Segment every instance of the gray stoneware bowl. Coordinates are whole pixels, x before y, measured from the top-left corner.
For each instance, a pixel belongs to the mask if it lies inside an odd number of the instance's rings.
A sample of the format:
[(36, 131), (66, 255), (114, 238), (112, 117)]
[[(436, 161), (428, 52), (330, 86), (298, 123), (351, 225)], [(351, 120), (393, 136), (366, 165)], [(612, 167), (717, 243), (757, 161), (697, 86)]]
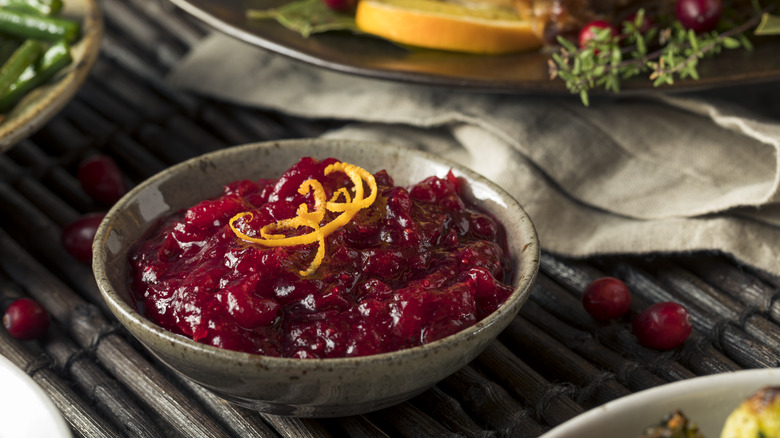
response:
[[(503, 190), (486, 179), (462, 167), (426, 153), (391, 146), (360, 142), (313, 139), (260, 143), (233, 147), (198, 157), (172, 167), (152, 177), (132, 190), (111, 209), (97, 231), (94, 243), (93, 269), (103, 297), (116, 318), (149, 350), (172, 369), (230, 401), (266, 413), (307, 417), (330, 417), (352, 415), (377, 410), (406, 400), (422, 392), (467, 364), (486, 348), (513, 319), (529, 295), (539, 267), (540, 251), (537, 235), (531, 220), (519, 204)], [(473, 200), (504, 224), (513, 261), (513, 293), (505, 304), (477, 324), (460, 332), (427, 345), (394, 352), (354, 358), (324, 359), (294, 359), (270, 357), (226, 350), (198, 343), (163, 329), (140, 315), (132, 303), (128, 271), (127, 250), (156, 219), (170, 212), (191, 206), (202, 200), (220, 195), (223, 184), (239, 179), (276, 178), (304, 155), (321, 158), (333, 157), (362, 167), (373, 173), (385, 168), (398, 185), (408, 186), (432, 175), (443, 176), (450, 170), (469, 181)]]

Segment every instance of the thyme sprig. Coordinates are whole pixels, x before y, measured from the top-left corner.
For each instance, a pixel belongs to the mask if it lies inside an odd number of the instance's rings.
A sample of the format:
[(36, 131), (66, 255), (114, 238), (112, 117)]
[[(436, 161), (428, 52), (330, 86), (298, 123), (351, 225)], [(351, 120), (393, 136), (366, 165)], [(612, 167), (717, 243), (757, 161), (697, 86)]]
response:
[(641, 75), (647, 75), (655, 87), (673, 84), (676, 78), (699, 79), (698, 64), (700, 59), (716, 55), (725, 49), (752, 49), (752, 44), (745, 34), (747, 30), (754, 28), (767, 18), (766, 12), (754, 14), (740, 24), (732, 26), (724, 32), (713, 31), (698, 34), (684, 27), (676, 20), (661, 28), (642, 29), (644, 11), (640, 10), (633, 21), (624, 22), (620, 32), (613, 36), (609, 29), (594, 29), (594, 38), (581, 48), (561, 37), (557, 38), (561, 48), (552, 54), (548, 64), (551, 79), (562, 78), (571, 93), (578, 94), (585, 105), (589, 105), (589, 91), (600, 86), (613, 93), (619, 92), (622, 80)]

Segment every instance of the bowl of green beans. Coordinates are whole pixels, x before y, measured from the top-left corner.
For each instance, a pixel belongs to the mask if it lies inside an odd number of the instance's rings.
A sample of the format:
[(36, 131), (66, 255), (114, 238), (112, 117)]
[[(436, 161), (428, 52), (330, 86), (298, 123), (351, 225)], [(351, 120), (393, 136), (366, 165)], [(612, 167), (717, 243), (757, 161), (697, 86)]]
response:
[(103, 32), (102, 15), (96, 0), (0, 0), (0, 152), (3, 152), (38, 130), (60, 110), (76, 93), (86, 79), (98, 56)]

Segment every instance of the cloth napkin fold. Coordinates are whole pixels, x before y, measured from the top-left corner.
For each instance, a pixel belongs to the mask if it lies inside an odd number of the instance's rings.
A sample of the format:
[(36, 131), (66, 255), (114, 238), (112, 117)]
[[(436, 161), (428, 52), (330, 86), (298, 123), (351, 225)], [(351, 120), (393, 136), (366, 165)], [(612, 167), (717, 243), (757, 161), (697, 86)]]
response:
[(214, 98), (313, 119), (338, 119), (351, 122), (324, 137), (380, 141), (434, 152), (473, 169), (502, 186), (524, 206), (534, 221), (544, 250), (571, 257), (610, 254), (680, 253), (695, 251), (722, 251), (751, 266), (780, 275), (780, 190), (780, 83), (757, 84), (685, 94), (667, 94), (658, 89), (645, 95), (594, 100), (590, 107), (584, 107), (576, 96), (524, 96), (483, 93), (357, 77), (315, 67), (268, 52), (218, 33), (205, 38), (169, 73), (168, 83)]

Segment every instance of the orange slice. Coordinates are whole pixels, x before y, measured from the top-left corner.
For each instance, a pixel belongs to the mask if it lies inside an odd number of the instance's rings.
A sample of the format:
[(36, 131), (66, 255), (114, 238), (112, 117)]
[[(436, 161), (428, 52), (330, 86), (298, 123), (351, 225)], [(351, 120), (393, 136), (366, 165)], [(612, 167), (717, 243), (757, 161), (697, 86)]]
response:
[(360, 30), (398, 43), (427, 48), (483, 54), (500, 54), (531, 50), (540, 47), (542, 43), (532, 30), (530, 23), (520, 18), (514, 10), (487, 5), (470, 5), (431, 0), (359, 0), (356, 11), (356, 23)]

